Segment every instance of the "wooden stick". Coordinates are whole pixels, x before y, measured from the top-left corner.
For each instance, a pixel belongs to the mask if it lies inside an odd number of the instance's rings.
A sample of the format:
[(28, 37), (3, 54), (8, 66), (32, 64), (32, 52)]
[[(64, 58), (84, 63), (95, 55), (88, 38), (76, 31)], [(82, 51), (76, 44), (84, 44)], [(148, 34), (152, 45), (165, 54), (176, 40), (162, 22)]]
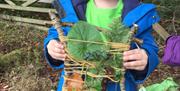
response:
[(54, 24), (54, 26), (57, 31), (59, 35), (59, 39), (61, 42), (65, 42), (64, 33), (62, 29), (60, 28), (62, 27), (59, 21), (61, 20), (57, 17), (56, 16), (54, 12), (53, 11), (49, 11), (49, 15)]
[(26, 7), (38, 1), (39, 0), (29, 0), (27, 1), (20, 6)]
[(14, 16), (6, 15), (0, 14), (0, 18), (7, 20), (11, 20), (19, 22), (23, 22), (28, 23), (42, 25), (46, 25), (45, 22), (51, 23), (50, 22), (50, 21), (45, 20), (41, 20), (35, 19), (25, 18)]
[(44, 13), (48, 13), (49, 11), (50, 10), (54, 12), (56, 12), (56, 10), (55, 9), (45, 8), (31, 7), (27, 7), (17, 6), (13, 6), (5, 4), (0, 4), (0, 8), (10, 9), (17, 10), (26, 11), (39, 12)]
[(155, 23), (154, 25), (153, 23), (153, 29), (165, 40), (171, 35), (169, 34), (168, 33), (159, 23)]
[(16, 4), (10, 0), (5, 0), (5, 2), (12, 6), (15, 6)]

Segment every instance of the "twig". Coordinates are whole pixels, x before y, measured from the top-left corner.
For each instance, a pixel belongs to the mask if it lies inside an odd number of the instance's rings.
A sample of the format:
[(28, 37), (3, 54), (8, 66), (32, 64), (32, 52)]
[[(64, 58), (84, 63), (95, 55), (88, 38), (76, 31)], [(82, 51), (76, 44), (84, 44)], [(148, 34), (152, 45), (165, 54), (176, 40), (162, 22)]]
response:
[(167, 20), (163, 20), (162, 19), (163, 23), (167, 23), (175, 21), (173, 22), (179, 24), (180, 24), (180, 21), (179, 20), (175, 20), (165, 19)]
[(176, 16), (175, 17), (176, 11), (174, 11), (173, 14), (172, 25), (173, 23), (173, 29), (177, 35), (177, 31), (175, 25), (175, 21), (174, 23)]

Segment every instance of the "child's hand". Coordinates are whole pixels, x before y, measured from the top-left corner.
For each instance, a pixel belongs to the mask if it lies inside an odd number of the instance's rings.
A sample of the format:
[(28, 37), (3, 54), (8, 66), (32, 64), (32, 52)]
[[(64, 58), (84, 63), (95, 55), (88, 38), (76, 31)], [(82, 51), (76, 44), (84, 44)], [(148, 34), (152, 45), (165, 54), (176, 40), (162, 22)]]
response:
[(57, 60), (61, 60), (64, 61), (66, 57), (66, 53), (65, 53), (63, 44), (60, 42), (56, 40), (52, 40), (48, 43), (47, 48), (48, 52), (51, 57)]
[(148, 57), (144, 49), (136, 49), (128, 51), (127, 51), (123, 53), (123, 57), (124, 63), (123, 64), (126, 69), (130, 69), (137, 70), (141, 71), (144, 70), (148, 62)]

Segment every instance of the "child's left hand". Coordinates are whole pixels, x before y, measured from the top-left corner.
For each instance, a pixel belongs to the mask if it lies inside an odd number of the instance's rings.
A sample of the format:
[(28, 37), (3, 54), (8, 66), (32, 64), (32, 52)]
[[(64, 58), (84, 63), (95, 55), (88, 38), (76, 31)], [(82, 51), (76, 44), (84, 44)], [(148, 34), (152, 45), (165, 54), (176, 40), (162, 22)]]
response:
[(129, 69), (141, 71), (144, 70), (147, 65), (148, 61), (148, 57), (145, 50), (143, 49), (133, 49), (135, 50), (130, 50), (123, 53), (123, 62), (124, 60), (123, 64), (126, 69)]

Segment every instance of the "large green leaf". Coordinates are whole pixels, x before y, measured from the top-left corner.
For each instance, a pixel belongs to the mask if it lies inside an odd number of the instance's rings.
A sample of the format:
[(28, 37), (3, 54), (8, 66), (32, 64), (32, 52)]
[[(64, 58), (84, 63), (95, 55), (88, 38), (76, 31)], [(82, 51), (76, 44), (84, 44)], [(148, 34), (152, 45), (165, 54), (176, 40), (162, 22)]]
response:
[[(96, 51), (108, 50), (105, 48), (107, 48), (106, 45), (93, 43), (82, 42), (85, 41), (105, 43), (103, 40), (103, 39), (100, 33), (96, 28), (96, 27), (87, 23), (83, 21), (79, 21), (79, 22), (74, 25), (76, 26), (73, 26), (67, 37), (69, 39), (67, 43), (67, 47), (70, 54), (71, 55), (75, 58), (77, 59), (81, 59), (79, 61), (82, 59), (84, 59), (85, 55), (85, 54), (90, 53)], [(72, 41), (75, 40), (81, 40), (81, 42), (77, 41)], [(71, 40), (72, 39), (74, 40)]]

